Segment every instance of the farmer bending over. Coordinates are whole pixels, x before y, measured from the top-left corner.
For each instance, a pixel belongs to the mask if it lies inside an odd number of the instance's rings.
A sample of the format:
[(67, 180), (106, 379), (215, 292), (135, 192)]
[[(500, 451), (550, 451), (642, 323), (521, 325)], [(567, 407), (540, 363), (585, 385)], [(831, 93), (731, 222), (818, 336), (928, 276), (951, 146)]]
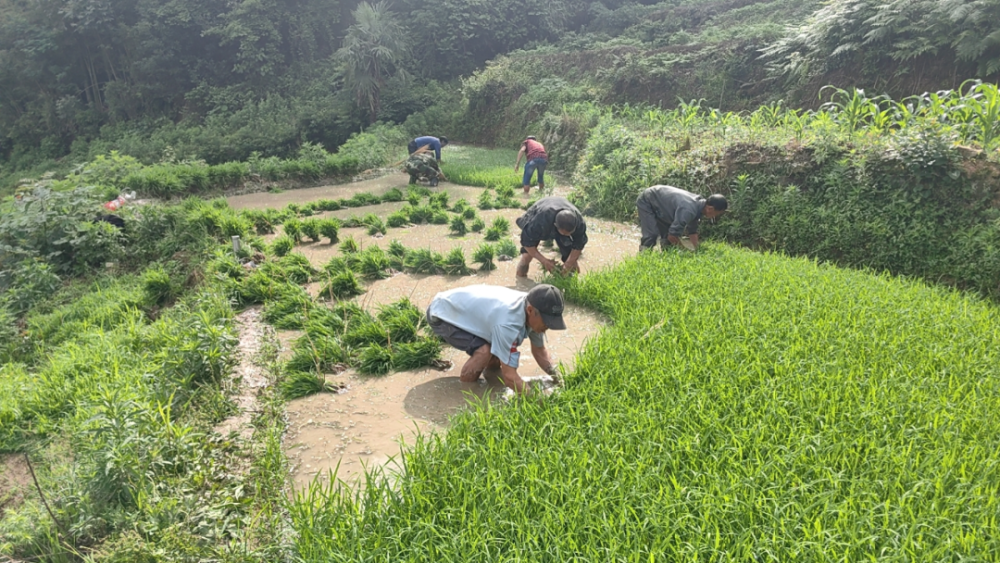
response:
[(518, 171), (521, 159), (525, 156), (525, 166), (522, 185), (525, 194), (529, 194), (531, 180), (533, 173), (537, 168), (538, 174), (538, 185), (540, 190), (544, 188), (544, 172), (547, 165), (547, 154), (543, 145), (537, 141), (535, 136), (528, 136), (522, 145), (517, 156), (514, 171)]
[(657, 185), (646, 189), (641, 193), (636, 202), (641, 230), (641, 250), (653, 248), (659, 236), (661, 247), (666, 248), (667, 242), (680, 247), (680, 237), (686, 234), (696, 250), (699, 244), (698, 229), (699, 220), (702, 216), (712, 219), (720, 216), (728, 207), (727, 199), (719, 194), (712, 195), (707, 199), (681, 189), (664, 185)]
[(421, 179), (428, 179), (431, 187), (438, 186), (438, 179), (444, 179), (444, 176), (437, 162), (430, 152), (417, 152), (410, 155), (407, 159), (404, 166), (406, 171), (410, 175), (409, 184), (415, 184)]
[(441, 149), (448, 144), (449, 140), (445, 137), (422, 136), (414, 139), (408, 145), (408, 153), (412, 154), (418, 151), (425, 152), (433, 151), (435, 159), (440, 163), (441, 157)]
[(562, 273), (579, 272), (578, 259), (588, 240), (585, 223), (579, 210), (564, 197), (551, 196), (540, 199), (528, 209), (524, 215), (516, 220), (516, 224), (522, 229), (520, 240), (521, 244), (521, 258), (516, 270), (516, 277), (526, 277), (532, 258), (537, 259), (547, 271), (551, 272), (555, 266), (555, 261), (547, 258), (538, 251), (538, 244), (544, 240), (555, 240), (560, 251), (563, 264)]
[(553, 286), (542, 284), (534, 287), (528, 293), (497, 286), (477, 285), (449, 290), (436, 295), (427, 310), (427, 321), (433, 332), (452, 346), (466, 352), (470, 357), (461, 370), (460, 382), (476, 382), (487, 367), (500, 367), (502, 379), (507, 386), (521, 395), (528, 388), (517, 372), (520, 355), (518, 348), (526, 338), (530, 341), (532, 354), (539, 366), (551, 376), (556, 371), (544, 343), (544, 334), (547, 329), (562, 330), (566, 328), (562, 315), (564, 304), (562, 292)]

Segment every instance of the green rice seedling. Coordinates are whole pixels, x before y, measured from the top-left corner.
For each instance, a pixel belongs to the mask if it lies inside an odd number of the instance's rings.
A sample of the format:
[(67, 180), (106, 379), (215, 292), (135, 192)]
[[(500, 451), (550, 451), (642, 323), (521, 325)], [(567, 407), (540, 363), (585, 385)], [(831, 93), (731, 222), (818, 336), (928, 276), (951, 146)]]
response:
[(490, 191), (486, 188), (481, 194), (477, 202), (477, 207), (481, 210), (489, 210), (494, 208), (494, 203)]
[(358, 356), (357, 364), (358, 372), (365, 375), (385, 375), (393, 370), (393, 357), (390, 349), (377, 344), (373, 344), (364, 348)]
[(429, 206), (436, 210), (447, 210), (449, 197), (447, 192), (442, 191), (432, 194), (429, 198)]
[(345, 228), (357, 228), (366, 226), (363, 217), (359, 216), (355, 214), (351, 214), (347, 219), (343, 220), (342, 225)]
[(330, 245), (338, 243), (339, 227), (339, 223), (336, 219), (330, 218), (320, 220), (319, 229), (322, 236), (328, 238)]
[(342, 208), (339, 202), (335, 200), (325, 199), (321, 199), (314, 202), (316, 209), (323, 211), (336, 211)]
[(425, 222), (430, 222), (435, 213), (433, 209), (428, 206), (414, 206), (409, 211), (409, 217), (410, 223), (417, 224)]
[(405, 258), (408, 252), (407, 248), (398, 240), (398, 239), (394, 239), (388, 244), (387, 252), (389, 255), (401, 258)]
[(514, 243), (514, 241), (509, 238), (502, 238), (496, 246), (497, 254), (499, 256), (506, 256), (511, 258), (518, 257), (520, 249), (518, 245)]
[(400, 211), (394, 212), (387, 216), (386, 221), (387, 226), (391, 228), (398, 228), (406, 226), (410, 223), (410, 219), (409, 214), (402, 210)]
[(159, 266), (155, 266), (144, 271), (142, 277), (142, 288), (146, 303), (152, 306), (161, 306), (172, 300), (177, 296), (178, 290), (176, 286), (171, 280), (170, 276)]
[(454, 247), (446, 257), (443, 264), (443, 270), (446, 275), (459, 276), (467, 275), (470, 271), (466, 263), (466, 258), (464, 252), (461, 247)]
[(368, 280), (375, 280), (388, 278), (389, 274), (387, 271), (390, 266), (388, 255), (378, 246), (372, 245), (365, 250), (357, 254), (359, 261), (357, 268), (358, 273), (364, 278)]
[(433, 361), (439, 358), (442, 348), (442, 342), (436, 338), (421, 337), (412, 342), (393, 345), (392, 364), (393, 369), (403, 371), (419, 369), (431, 365)]
[(333, 307), (333, 312), (343, 320), (347, 324), (369, 323), (374, 321), (373, 317), (366, 311), (357, 304), (352, 302), (341, 302)]
[(503, 231), (496, 227), (492, 226), (487, 228), (484, 234), (485, 240), (493, 242), (501, 240), (504, 236)]
[(320, 392), (324, 390), (325, 380), (323, 377), (311, 372), (291, 371), (287, 371), (279, 386), (283, 397), (287, 400), (292, 400), (308, 396)]
[(440, 274), (443, 270), (443, 258), (439, 253), (426, 249), (410, 249), (406, 257), (404, 264), (406, 270), (412, 273), (423, 274)]
[(511, 186), (497, 187), (497, 196), (494, 202), (494, 207), (498, 209), (509, 208), (519, 208), (520, 204), (514, 197), (514, 190)]
[(320, 292), (321, 297), (332, 300), (337, 299), (343, 299), (364, 293), (364, 290), (353, 271), (348, 271), (350, 270), (331, 275), (329, 279)]
[(449, 230), (453, 235), (458, 236), (463, 236), (467, 234), (468, 230), (467, 226), (464, 220), (461, 216), (453, 216), (449, 224)]
[(467, 207), (462, 211), (461, 215), (464, 219), (469, 220), (474, 220), (478, 218), (478, 216), (475, 209), (471, 207)]
[(302, 233), (304, 237), (306, 237), (315, 242), (319, 242), (321, 237), (320, 226), (320, 220), (312, 218), (302, 221)]
[(413, 207), (417, 207), (421, 205), (422, 201), (422, 196), (411, 191), (406, 195), (406, 200), (409, 206)]
[(332, 258), (323, 266), (323, 270), (329, 274), (336, 274), (352, 270), (347, 262), (346, 258), (342, 256)]
[(414, 340), (417, 336), (418, 327), (423, 323), (423, 314), (408, 298), (404, 298), (381, 308), (376, 318), (386, 329), (389, 335), (389, 342), (393, 345)]
[(441, 225), (449, 223), (449, 216), (445, 211), (441, 210), (437, 210), (431, 215), (430, 221), (432, 224)]
[(371, 236), (378, 234), (386, 234), (387, 230), (387, 225), (382, 219), (372, 214), (370, 214), (365, 217), (365, 223), (368, 228), (367, 233)]
[(360, 246), (356, 239), (351, 234), (340, 243), (339, 249), (344, 255), (356, 253), (360, 251)]
[(505, 236), (509, 234), (510, 230), (510, 221), (506, 218), (501, 216), (497, 216), (493, 221), (490, 228), (495, 228)]
[(462, 214), (466, 209), (470, 209), (471, 207), (466, 199), (460, 198), (452, 205), (451, 210), (454, 213), (458, 214)]
[(394, 187), (384, 193), (381, 197), (381, 202), (398, 202), (404, 200), (404, 195), (402, 191), (398, 188)]
[(302, 216), (306, 217), (310, 217), (317, 212), (317, 208), (314, 202), (309, 202), (302, 205), (299, 212)]
[(472, 222), (470, 226), (470, 230), (477, 233), (483, 231), (486, 226), (485, 222), (481, 217), (476, 217)]
[(373, 320), (366, 322), (349, 322), (347, 326), (347, 330), (342, 337), (342, 343), (347, 346), (353, 349), (358, 349), (374, 345), (389, 346), (389, 330), (380, 322)]
[(379, 204), (382, 201), (380, 197), (371, 193), (365, 192), (360, 192), (355, 194), (350, 198), (346, 200), (343, 200), (343, 204), (347, 207), (360, 207)]
[(479, 269), (483, 271), (490, 271), (496, 269), (496, 265), (493, 260), (496, 256), (496, 248), (493, 244), (487, 243), (481, 243), (475, 250), (473, 254), (473, 262), (479, 265)]
[[(420, 198), (428, 197), (432, 195), (433, 192), (426, 186), (414, 185), (409, 185), (407, 189), (407, 197), (408, 199), (413, 196)], [(419, 199), (417, 203), (412, 205), (419, 205)]]
[(348, 354), (334, 338), (318, 338), (311, 334), (306, 334), (296, 341), (294, 353), (287, 363), (286, 368), (291, 371), (297, 371), (317, 373), (326, 373), (332, 371), (335, 365), (348, 361)]
[(279, 330), (295, 330), (302, 329), (306, 321), (307, 316), (313, 307), (313, 302), (304, 290), (299, 292), (289, 292), (272, 301), (268, 301), (265, 305), (263, 311), (264, 320)]
[(302, 208), (300, 204), (294, 203), (288, 203), (286, 208), (294, 217), (300, 214)]
[(307, 284), (317, 272), (306, 257), (300, 254), (292, 252), (281, 258), (276, 262), (284, 272), (286, 279), (297, 284)]
[(302, 230), (302, 222), (294, 217), (285, 221), (283, 225), (283, 233), (287, 236), (291, 237), (296, 244), (301, 243), (303, 235)]

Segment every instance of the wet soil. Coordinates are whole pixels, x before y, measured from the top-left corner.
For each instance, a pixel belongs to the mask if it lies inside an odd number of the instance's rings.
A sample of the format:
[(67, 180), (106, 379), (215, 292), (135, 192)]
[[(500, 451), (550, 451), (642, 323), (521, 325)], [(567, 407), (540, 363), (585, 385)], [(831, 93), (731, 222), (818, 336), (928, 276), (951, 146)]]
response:
[(23, 454), (6, 454), (0, 456), (0, 520), (4, 517), (5, 511), (19, 507), (32, 484), (32, 480), (29, 469)]
[[(381, 467), (393, 472), (402, 447), (413, 443), (416, 434), (447, 429), (448, 419), (472, 401), (497, 400), (505, 391), (497, 370), (490, 371), (478, 383), (461, 383), (457, 375), (467, 356), (462, 352), (446, 346), (441, 356), (455, 364), (448, 372), (431, 369), (396, 373), (381, 377), (364, 377), (350, 370), (327, 378), (344, 386), (341, 393), (321, 393), (287, 403), (289, 427), (285, 442), (286, 453), (292, 462), (292, 485), (300, 489), (314, 479), (328, 479), (332, 471), (344, 482), (356, 482), (367, 468)], [(422, 310), (439, 291), (478, 283), (528, 290), (541, 278), (541, 266), (533, 261), (528, 279), (515, 279), (516, 255), (497, 263), (497, 270), (465, 276), (419, 275), (400, 273), (388, 279), (365, 283), (367, 292), (354, 300), (371, 310), (407, 296)], [(461, 237), (451, 236), (447, 225), (422, 225), (390, 229), (384, 237), (369, 236), (364, 228), (341, 228), (340, 239), (353, 236), (363, 248), (373, 244), (385, 248), (395, 238), (409, 248), (428, 248), (444, 255), (456, 246), (463, 248), (470, 266), (473, 249), (484, 242), (483, 233), (470, 233)], [(580, 258), (582, 273), (608, 267), (638, 252), (638, 228), (587, 217), (588, 244)], [(380, 193), (396, 186), (405, 189), (408, 177), (402, 174), (364, 182), (277, 193), (260, 193), (228, 198), (233, 207), (281, 207), (291, 202), (303, 203), (317, 199), (349, 197), (360, 191)], [(607, 321), (592, 311), (569, 305), (565, 314), (567, 331), (548, 331), (547, 347), (555, 360), (571, 370), (575, 356), (588, 338), (594, 336)], [(321, 242), (298, 245), (295, 250), (308, 258), (317, 269), (341, 253), (337, 245)], [(401, 202), (334, 211), (324, 215), (341, 218), (372, 213), (384, 217), (406, 204)], [(474, 205), (483, 189), (443, 183), (433, 191), (446, 190), (453, 202), (462, 197)], [(504, 216), (511, 222), (511, 238), (516, 244), (519, 231), (513, 221), (524, 212), (519, 209), (477, 211), (489, 226), (495, 217)], [(543, 375), (528, 350), (523, 350), (519, 373), (526, 378)], [(285, 357), (301, 332), (277, 331)], [(558, 260), (556, 247), (541, 252)], [(316, 296), (321, 286), (315, 282), (307, 288)]]

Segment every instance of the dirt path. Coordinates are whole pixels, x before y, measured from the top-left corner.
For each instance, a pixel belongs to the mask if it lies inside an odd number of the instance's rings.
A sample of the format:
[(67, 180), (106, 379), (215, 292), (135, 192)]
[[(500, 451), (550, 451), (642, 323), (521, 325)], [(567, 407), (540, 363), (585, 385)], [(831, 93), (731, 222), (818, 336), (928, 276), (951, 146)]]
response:
[(20, 506), (32, 485), (31, 475), (23, 454), (5, 454), (0, 456), (0, 520), (4, 517), (6, 511)]
[(263, 322), (259, 307), (245, 310), (234, 318), (234, 322), (237, 328), (239, 341), (237, 352), (238, 364), (233, 370), (230, 383), (233, 387), (232, 396), (238, 408), (238, 413), (217, 425), (215, 429), (222, 437), (229, 436), (231, 432), (236, 432), (242, 441), (250, 441), (254, 430), (251, 423), (254, 414), (259, 411), (258, 397), (261, 390), (273, 384), (263, 366), (256, 362), (267, 331), (274, 330)]
[[(457, 374), (466, 357), (462, 352), (446, 346), (442, 356), (456, 364), (448, 373), (431, 369), (396, 373), (381, 377), (365, 377), (350, 371), (329, 378), (347, 386), (340, 394), (323, 393), (288, 402), (289, 430), (284, 444), (292, 465), (292, 485), (298, 489), (316, 478), (325, 479), (336, 469), (338, 478), (351, 483), (363, 474), (365, 467), (383, 466), (391, 472), (403, 446), (413, 443), (416, 434), (446, 429), (449, 417), (467, 405), (469, 401), (494, 400), (505, 390), (496, 373), (487, 373), (487, 378), (477, 383), (460, 383)], [(515, 260), (497, 262), (497, 270), (461, 277), (402, 274), (367, 284), (367, 292), (355, 300), (370, 310), (407, 296), (420, 308), (426, 307), (435, 294), (446, 289), (475, 284), (489, 284), (527, 290), (541, 277), (540, 266), (534, 262), (528, 280), (515, 281)], [(409, 248), (426, 248), (445, 254), (456, 246), (462, 248), (471, 267), (471, 252), (484, 241), (482, 233), (470, 233), (461, 237), (451, 236), (447, 225), (421, 225), (389, 230), (384, 237), (372, 237), (362, 228), (342, 228), (340, 238), (352, 236), (364, 247), (374, 244), (385, 248), (396, 238)], [(381, 193), (393, 187), (406, 188), (408, 176), (401, 174), (356, 183), (283, 192), (251, 194), (229, 198), (230, 204), (238, 208), (282, 207), (292, 202), (303, 203), (317, 199), (349, 197), (358, 192)], [(639, 229), (613, 222), (587, 218), (588, 244), (579, 262), (584, 273), (609, 267), (638, 251)], [(567, 331), (549, 331), (547, 346), (556, 359), (571, 369), (576, 353), (606, 322), (594, 312), (571, 305), (566, 310)], [(305, 243), (294, 249), (308, 258), (318, 268), (340, 254), (338, 246), (325, 243)], [(402, 202), (335, 211), (323, 215), (341, 218), (372, 213), (384, 217), (406, 204)], [(474, 205), (483, 189), (444, 183), (437, 190), (448, 191), (451, 203), (462, 197)], [(519, 232), (513, 221), (524, 212), (519, 209), (478, 211), (487, 224), (500, 215), (510, 220), (513, 232), (509, 236), (515, 243)], [(524, 354), (519, 372), (525, 377), (542, 374), (529, 352)], [(278, 340), (288, 349), (301, 333), (296, 331), (278, 331)], [(308, 286), (312, 295), (318, 294), (320, 283)], [(545, 251), (549, 256), (558, 257), (554, 249)]]

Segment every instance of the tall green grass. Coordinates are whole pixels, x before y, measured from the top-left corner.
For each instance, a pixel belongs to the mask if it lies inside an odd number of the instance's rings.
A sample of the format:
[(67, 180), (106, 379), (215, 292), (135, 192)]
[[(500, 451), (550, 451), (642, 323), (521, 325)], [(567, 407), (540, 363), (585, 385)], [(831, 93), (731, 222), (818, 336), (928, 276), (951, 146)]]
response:
[(290, 511), (301, 561), (943, 561), (974, 559), (1000, 550), (1000, 377), (1000, 310), (972, 297), (918, 283), (706, 244), (700, 254), (649, 253), (607, 271), (564, 281), (570, 300), (605, 312), (614, 321), (583, 349), (562, 393), (546, 400), (527, 399), (501, 408), (484, 405), (454, 418), (448, 434), (422, 438), (412, 453), (404, 454), (406, 473), (391, 483), (374, 477), (361, 494), (345, 495), (319, 485), (299, 496)]

